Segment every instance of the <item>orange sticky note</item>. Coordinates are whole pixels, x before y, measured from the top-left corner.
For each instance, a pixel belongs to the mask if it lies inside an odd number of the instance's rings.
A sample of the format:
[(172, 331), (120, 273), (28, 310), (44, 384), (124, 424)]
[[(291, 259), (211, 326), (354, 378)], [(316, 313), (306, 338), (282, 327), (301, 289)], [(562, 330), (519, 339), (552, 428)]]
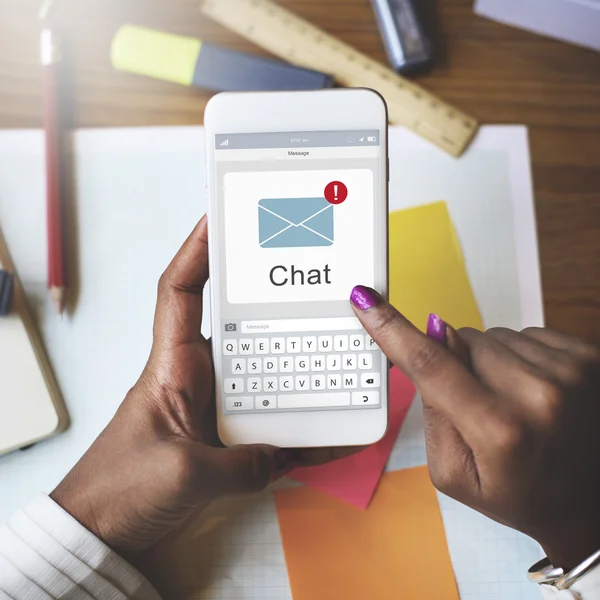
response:
[(364, 511), (308, 487), (303, 487), (278, 491), (275, 498), (290, 582), (294, 600), (399, 600), (459, 600), (440, 510), (435, 490), (430, 482), (426, 466), (413, 469), (386, 473), (368, 510)]

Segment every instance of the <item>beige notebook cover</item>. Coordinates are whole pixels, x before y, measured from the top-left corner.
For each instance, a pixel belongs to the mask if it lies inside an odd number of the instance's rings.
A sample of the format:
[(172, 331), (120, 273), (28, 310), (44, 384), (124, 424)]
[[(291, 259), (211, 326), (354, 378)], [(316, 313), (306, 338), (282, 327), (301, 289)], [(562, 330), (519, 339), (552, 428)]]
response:
[[(0, 318), (0, 455), (32, 444), (64, 430), (68, 424), (68, 416), (42, 342), (28, 307), (22, 286), (16, 276), (11, 313), (6, 317)], [(0, 232), (0, 268), (14, 273), (14, 268), (1, 231)]]

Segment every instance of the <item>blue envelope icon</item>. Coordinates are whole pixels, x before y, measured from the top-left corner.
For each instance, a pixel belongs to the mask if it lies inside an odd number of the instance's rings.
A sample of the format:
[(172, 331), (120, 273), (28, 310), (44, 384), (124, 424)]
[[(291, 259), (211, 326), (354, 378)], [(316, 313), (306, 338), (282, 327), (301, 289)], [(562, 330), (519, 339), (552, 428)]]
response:
[(334, 206), (324, 198), (285, 198), (281, 199), (261, 199), (258, 204), (259, 218), (259, 243), (262, 248), (320, 247), (334, 245)]

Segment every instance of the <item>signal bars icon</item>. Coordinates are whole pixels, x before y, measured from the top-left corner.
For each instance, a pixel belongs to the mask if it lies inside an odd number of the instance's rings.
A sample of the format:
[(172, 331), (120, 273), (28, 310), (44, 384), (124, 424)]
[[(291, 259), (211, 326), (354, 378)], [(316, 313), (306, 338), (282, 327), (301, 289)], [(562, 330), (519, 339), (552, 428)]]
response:
[(227, 139), (220, 143), (220, 147), (228, 147), (230, 142), (229, 139)]

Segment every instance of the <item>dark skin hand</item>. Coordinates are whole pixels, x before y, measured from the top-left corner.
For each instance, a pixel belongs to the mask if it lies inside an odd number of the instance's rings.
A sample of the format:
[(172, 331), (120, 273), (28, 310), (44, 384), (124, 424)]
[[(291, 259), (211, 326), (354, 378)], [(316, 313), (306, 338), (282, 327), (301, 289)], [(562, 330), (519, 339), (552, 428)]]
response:
[(301, 450), (284, 450), (260, 445), (225, 448), (219, 443), (216, 427), (212, 356), (209, 342), (201, 336), (203, 290), (208, 278), (207, 222), (203, 218), (162, 277), (159, 285), (152, 351), (146, 368), (110, 423), (84, 456), (51, 495), (52, 499), (115, 551), (132, 560), (155, 545), (209, 503), (224, 496), (259, 492), (293, 467), (319, 464), (356, 452), (357, 448)]
[[(529, 329), (519, 333), (502, 328), (483, 333), (468, 329), (457, 331), (446, 325), (444, 345), (422, 334), (379, 295), (369, 290), (373, 301), (370, 308), (354, 308), (359, 319), (387, 356), (412, 379), (424, 398), (429, 469), (433, 482), (441, 491), (493, 519), (530, 535), (542, 545), (554, 565), (569, 570), (600, 548), (600, 434), (600, 350), (576, 338), (545, 329)], [(222, 447), (218, 442), (214, 412), (213, 369), (209, 343), (201, 336), (202, 292), (208, 277), (206, 220), (202, 220), (160, 280), (153, 347), (146, 369), (105, 431), (52, 494), (53, 499), (93, 533), (118, 552), (132, 560), (157, 543), (208, 503), (223, 496), (259, 491), (294, 466), (317, 464), (343, 456), (357, 449), (292, 451), (263, 446)]]
[(600, 350), (582, 340), (547, 329), (530, 328), (520, 333), (500, 327), (483, 333), (472, 329), (455, 330), (446, 325), (446, 342), (442, 344), (421, 333), (393, 307), (371, 290), (374, 306), (365, 310), (353, 307), (363, 325), (391, 361), (412, 379), (424, 399), (428, 462), (432, 481), (440, 491), (497, 521), (529, 535), (540, 543), (555, 566), (570, 570), (600, 548), (600, 433)]

